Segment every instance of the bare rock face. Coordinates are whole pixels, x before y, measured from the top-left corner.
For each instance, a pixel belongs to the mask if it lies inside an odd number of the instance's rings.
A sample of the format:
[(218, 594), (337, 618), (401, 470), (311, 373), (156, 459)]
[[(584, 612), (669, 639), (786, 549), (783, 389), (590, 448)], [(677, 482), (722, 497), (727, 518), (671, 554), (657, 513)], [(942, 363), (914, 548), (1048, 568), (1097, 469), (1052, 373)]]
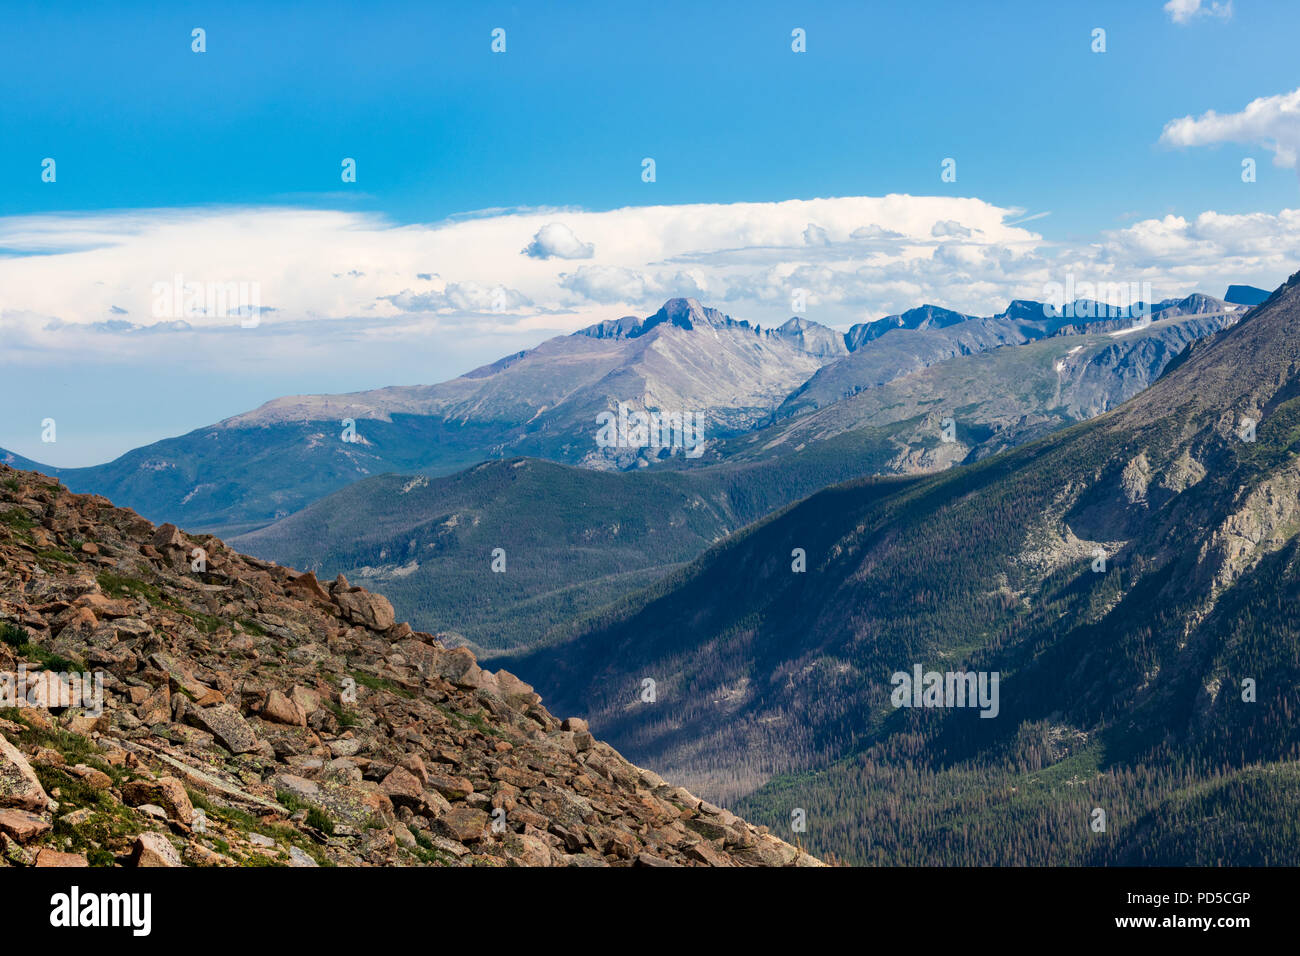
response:
[[(0, 466), (0, 519), (20, 509), (22, 517), (0, 521), (0, 624), (8, 625), (0, 664), (27, 667), (38, 691), (0, 720), (0, 866), (236, 866), (261, 861), (299, 868), (322, 865), (810, 865), (818, 861), (771, 835), (627, 762), (576, 718), (561, 721), (546, 711), (533, 687), (508, 672), (486, 672), (466, 648), (446, 649), (433, 637), (396, 622), (391, 603), (340, 578), (331, 583), (234, 553), (217, 539), (155, 526), (99, 497), (72, 495), (49, 478)], [(69, 701), (67, 675), (55, 675), (18, 647), (55, 652), (102, 679), (102, 701)], [(30, 542), (68, 559), (41, 562)], [(204, 571), (195, 571), (189, 556), (195, 547), (205, 551)], [(57, 741), (57, 746), (21, 743), (33, 739)], [(61, 795), (52, 802), (41, 780)]]

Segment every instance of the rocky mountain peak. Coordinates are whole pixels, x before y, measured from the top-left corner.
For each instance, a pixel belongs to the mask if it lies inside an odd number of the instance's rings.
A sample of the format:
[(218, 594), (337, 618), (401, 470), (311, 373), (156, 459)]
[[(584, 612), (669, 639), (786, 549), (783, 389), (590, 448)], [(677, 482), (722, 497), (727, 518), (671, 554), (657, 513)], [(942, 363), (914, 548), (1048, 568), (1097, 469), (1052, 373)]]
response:
[(507, 671), (485, 671), (470, 652), (397, 621), (389, 600), (337, 578), (331, 582), (238, 554), (211, 535), (189, 535), (169, 523), (159, 527), (99, 496), (74, 495), (49, 477), (0, 466), (0, 688), (8, 697), (0, 703), (0, 866), (363, 865), (816, 865), (812, 856), (630, 763), (590, 734), (584, 721), (551, 716), (532, 687)]

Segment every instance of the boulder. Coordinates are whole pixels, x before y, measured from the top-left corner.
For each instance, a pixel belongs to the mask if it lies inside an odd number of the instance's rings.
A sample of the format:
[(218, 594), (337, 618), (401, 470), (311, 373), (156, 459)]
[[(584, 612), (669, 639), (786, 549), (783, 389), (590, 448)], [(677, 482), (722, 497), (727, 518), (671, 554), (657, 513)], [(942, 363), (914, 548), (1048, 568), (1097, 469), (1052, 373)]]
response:
[(407, 806), (417, 809), (423, 802), (423, 795), (424, 789), (421, 781), (416, 775), (406, 768), (399, 766), (393, 769), (382, 781), (381, 788), (384, 792), (396, 806)]
[(332, 601), (329, 593), (323, 588), (313, 572), (308, 571), (292, 579), (285, 585), (286, 589), (315, 601), (328, 605)]
[(348, 619), (356, 624), (377, 631), (385, 631), (395, 623), (395, 612), (388, 599), (361, 589), (347, 590), (338, 587), (334, 592), (333, 598)]
[(262, 715), (265, 719), (278, 723), (293, 726), (306, 727), (306, 714), (301, 706), (277, 689), (272, 689), (268, 694), (262, 710)]
[(38, 868), (86, 868), (90, 865), (86, 857), (82, 854), (61, 852), (48, 848), (41, 848), (38, 853), (34, 865)]
[(14, 808), (38, 811), (44, 811), (49, 804), (49, 799), (27, 760), (4, 736), (0, 734), (0, 808)]
[(168, 817), (186, 826), (191, 826), (195, 810), (184, 786), (176, 777), (164, 776), (154, 780), (135, 780), (124, 783), (121, 789), (123, 802), (130, 806), (139, 807), (154, 804), (164, 809)]
[(21, 843), (26, 843), (43, 835), (51, 829), (51, 824), (42, 817), (28, 811), (12, 810), (0, 810), (0, 832), (4, 833)]
[(468, 807), (459, 807), (451, 810), (439, 817), (435, 824), (445, 835), (461, 843), (481, 841), (486, 835), (490, 818), (486, 812)]
[(139, 835), (134, 845), (130, 859), (131, 864), (137, 867), (180, 867), (184, 865), (173, 845), (162, 833), (147, 832)]
[(222, 703), (215, 706), (203, 708), (191, 707), (186, 711), (186, 719), (192, 724), (210, 733), (234, 754), (250, 753), (259, 749), (259, 741), (242, 716), (229, 703)]
[(155, 549), (162, 551), (173, 549), (187, 549), (187, 543), (183, 535), (175, 525), (170, 523), (165, 523), (158, 527), (150, 542)]

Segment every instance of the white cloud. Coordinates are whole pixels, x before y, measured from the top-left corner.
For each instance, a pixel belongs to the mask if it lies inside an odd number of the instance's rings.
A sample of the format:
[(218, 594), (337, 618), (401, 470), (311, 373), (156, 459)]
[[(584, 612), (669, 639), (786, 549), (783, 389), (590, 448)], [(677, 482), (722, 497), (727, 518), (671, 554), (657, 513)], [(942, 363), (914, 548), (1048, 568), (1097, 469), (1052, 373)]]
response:
[(605, 304), (654, 301), (679, 296), (702, 298), (708, 295), (709, 287), (700, 270), (679, 271), (674, 273), (658, 272), (653, 273), (619, 267), (597, 266), (583, 266), (573, 273), (561, 275), (559, 285), (590, 302)]
[(532, 241), (521, 251), (524, 255), (539, 259), (557, 258), (570, 260), (577, 259), (591, 259), (594, 254), (594, 245), (590, 243), (583, 243), (570, 228), (561, 223), (549, 223), (537, 231)]
[[(363, 350), (375, 363), (400, 340), (427, 343), (428, 352), (446, 356), (457, 343), (472, 341), (502, 354), (610, 317), (651, 314), (668, 296), (692, 295), (739, 318), (768, 325), (788, 319), (793, 288), (809, 290), (810, 318), (839, 328), (929, 302), (966, 312), (992, 315), (1013, 298), (1041, 298), (1043, 286), (1071, 274), (1093, 282), (1151, 281), (1159, 298), (1199, 291), (1221, 295), (1230, 281), (1269, 286), (1294, 271), (1300, 244), (1300, 211), (1231, 216), (1214, 213), (1139, 221), (1089, 242), (1051, 243), (1016, 221), (1025, 211), (969, 198), (894, 195), (750, 203), (633, 207), (597, 212), (577, 210), (508, 210), (432, 224), (396, 225), (380, 217), (340, 211), (269, 208), (192, 209), (91, 215), (0, 218), (0, 247), (28, 254), (0, 258), (0, 360), (60, 365), (76, 354), (117, 362), (155, 362), (183, 345), (213, 363), (298, 361), (309, 354), (325, 388), (336, 370), (357, 363)], [(151, 308), (151, 289), (179, 274), (188, 282), (256, 282), (264, 312), (259, 329), (242, 329), (236, 319), (209, 313), (158, 317)], [(597, 251), (590, 262), (520, 255), (521, 236), (541, 237), (558, 220)], [(116, 315), (131, 329), (102, 326)], [(138, 334), (156, 324), (168, 335)]]
[(405, 288), (401, 293), (379, 297), (404, 312), (433, 313), (451, 310), (460, 313), (486, 313), (520, 309), (533, 304), (524, 294), (504, 286), (489, 287), (473, 281), (464, 283), (448, 283), (443, 290), (431, 290), (417, 293)]
[(1296, 169), (1300, 143), (1300, 89), (1288, 93), (1256, 98), (1239, 113), (1219, 114), (1212, 110), (1198, 117), (1186, 116), (1167, 123), (1160, 138), (1162, 144), (1181, 147), (1214, 145), (1229, 142), (1259, 145), (1275, 154), (1274, 164), (1283, 167)]
[(813, 246), (826, 246), (830, 244), (830, 240), (828, 232), (823, 228), (813, 223), (809, 223), (803, 233), (803, 240), (806, 245)]
[(852, 231), (850, 238), (859, 240), (870, 239), (898, 239), (903, 238), (903, 234), (885, 229), (877, 224), (871, 224), (858, 228)]
[(1212, 0), (1208, 3), (1203, 3), (1203, 0), (1168, 0), (1163, 8), (1173, 22), (1180, 24), (1185, 24), (1200, 16), (1210, 16), (1228, 20), (1233, 15), (1233, 7), (1232, 0)]
[(946, 220), (941, 222), (936, 222), (932, 228), (931, 235), (937, 238), (949, 237), (966, 238), (970, 238), (972, 234), (971, 230), (963, 226), (958, 222), (951, 220)]

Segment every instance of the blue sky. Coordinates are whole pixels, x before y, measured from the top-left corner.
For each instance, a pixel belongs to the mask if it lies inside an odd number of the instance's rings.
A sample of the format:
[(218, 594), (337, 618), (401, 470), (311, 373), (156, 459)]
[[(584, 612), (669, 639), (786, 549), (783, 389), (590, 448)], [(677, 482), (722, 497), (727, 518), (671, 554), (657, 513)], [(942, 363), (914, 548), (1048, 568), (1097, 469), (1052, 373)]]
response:
[[(1296, 250), (1289, 235), (1226, 251), (1213, 245), (1246, 221), (1268, 236), (1281, 220), (1197, 221), (1197, 217), (1276, 217), (1297, 206), (1297, 169), (1276, 164), (1268, 142), (1229, 142), (1201, 123), (1199, 146), (1161, 141), (1166, 125), (1182, 117), (1240, 113), (1250, 101), (1300, 89), (1294, 46), (1300, 14), (1296, 4), (1245, 0), (1177, 22), (1161, 0), (1108, 3), (934, 3), (536, 4), (367, 3), (239, 4), (8, 4), (0, 45), (0, 251), (0, 291), (0, 325), (11, 347), (0, 354), (0, 445), (52, 464), (93, 464), (146, 440), (195, 428), (284, 393), (434, 382), (593, 319), (646, 310), (681, 286), (740, 316), (775, 322), (787, 310), (773, 272), (746, 282), (722, 271), (725, 250), (749, 249), (754, 264), (791, 245), (778, 227), (755, 226), (753, 216), (800, 217), (794, 244), (849, 240), (852, 222), (823, 207), (739, 215), (743, 204), (893, 195), (975, 200), (1034, 236), (973, 225), (982, 210), (956, 206), (931, 217), (988, 240), (981, 247), (932, 241), (928, 252), (970, 272), (948, 287), (911, 271), (859, 275), (870, 291), (821, 288), (821, 320), (840, 327), (927, 299), (970, 310), (1042, 284), (1043, 263), (1086, 260), (1086, 251), (1123, 234), (1100, 261), (1114, 275), (1153, 280), (1157, 295), (1222, 290), (1224, 278), (1268, 284), (1284, 279)], [(193, 226), (172, 244), (207, 241), (211, 211), (231, 210), (318, 259), (352, 234), (374, 240), (323, 278), (292, 286), (300, 261), (253, 269), (271, 299), (265, 338), (140, 336), (126, 345), (102, 332), (58, 339), (48, 329), (124, 317), (140, 324), (147, 280), (172, 275), (164, 238), (141, 248), (142, 278), (97, 298), (127, 266), (76, 256), (76, 249), (133, 249), (131, 237), (180, 218)], [(485, 277), (431, 240), (427, 268), (415, 253), (378, 281), (389, 241), (479, 210), (612, 212), (574, 231), (580, 249), (598, 234), (590, 261), (549, 257), (551, 296), (522, 248), (540, 227), (532, 218), (503, 219), (501, 244), (480, 247), (500, 260)], [(613, 211), (695, 205), (706, 239), (620, 256), (620, 229), (667, 229), (666, 220)], [(980, 261), (1033, 242), (1038, 270), (983, 276)], [(485, 318), (484, 289), (509, 288), (511, 321)], [(42, 446), (34, 422), (59, 411), (60, 447)], [(355, 271), (359, 288), (317, 299), (321, 283)], [(222, 256), (208, 243), (184, 262), (189, 274)], [(338, 212), (354, 218), (322, 227), (291, 212)], [(364, 320), (365, 331), (335, 335), (322, 320)], [(35, 257), (59, 260), (22, 289)], [(341, 158), (357, 159), (358, 182), (340, 182)], [(191, 28), (206, 29), (207, 53), (191, 52)], [(42, 158), (57, 159), (57, 182), (40, 181)], [(1241, 182), (1241, 160), (1257, 158), (1257, 182)], [(506, 29), (507, 53), (489, 51), (494, 27)], [(792, 28), (807, 31), (807, 53), (791, 52)], [(957, 160), (957, 182), (939, 180), (944, 157)], [(184, 402), (158, 403), (159, 387), (187, 392)], [(641, 181), (641, 160), (655, 158), (656, 182)], [(1106, 53), (1090, 50), (1096, 27), (1106, 29)], [(714, 223), (737, 222), (734, 244)], [(277, 316), (311, 339), (293, 341)], [(794, 276), (818, 276), (812, 258)], [(1181, 248), (1197, 255), (1171, 265)]]
[[(1294, 3), (1238, 1), (1234, 17), (1174, 25), (1157, 2), (980, 4), (959, 2), (800, 4), (649, 4), (455, 4), (451, 3), (155, 4), (7, 4), (0, 83), (0, 119), (7, 145), (0, 158), (0, 214), (213, 203), (343, 203), (385, 211), (401, 221), (428, 221), (481, 208), (575, 204), (599, 210), (648, 201), (638, 164), (648, 154), (658, 161), (654, 202), (727, 202), (936, 190), (939, 160), (958, 158), (960, 193), (1054, 214), (1040, 229), (1051, 236), (1095, 232), (1133, 213), (1245, 209), (1293, 200), (1295, 174), (1267, 167), (1253, 191), (1241, 189), (1237, 156), (1226, 150), (1180, 154), (1155, 146), (1168, 119), (1209, 109), (1235, 110), (1254, 97), (1297, 86), (1294, 44), (1300, 17)], [(59, 189), (42, 188), (32, 162), (47, 155), (60, 161)], [(341, 155), (359, 159), (359, 190), (344, 189), (336, 172)], [(208, 53), (190, 53), (189, 30), (201, 24), (208, 32)], [(808, 30), (808, 54), (792, 55), (789, 34), (794, 25)], [(489, 31), (507, 29), (507, 54), (490, 55)], [(1107, 28), (1107, 53), (1090, 52), (1090, 31)]]

